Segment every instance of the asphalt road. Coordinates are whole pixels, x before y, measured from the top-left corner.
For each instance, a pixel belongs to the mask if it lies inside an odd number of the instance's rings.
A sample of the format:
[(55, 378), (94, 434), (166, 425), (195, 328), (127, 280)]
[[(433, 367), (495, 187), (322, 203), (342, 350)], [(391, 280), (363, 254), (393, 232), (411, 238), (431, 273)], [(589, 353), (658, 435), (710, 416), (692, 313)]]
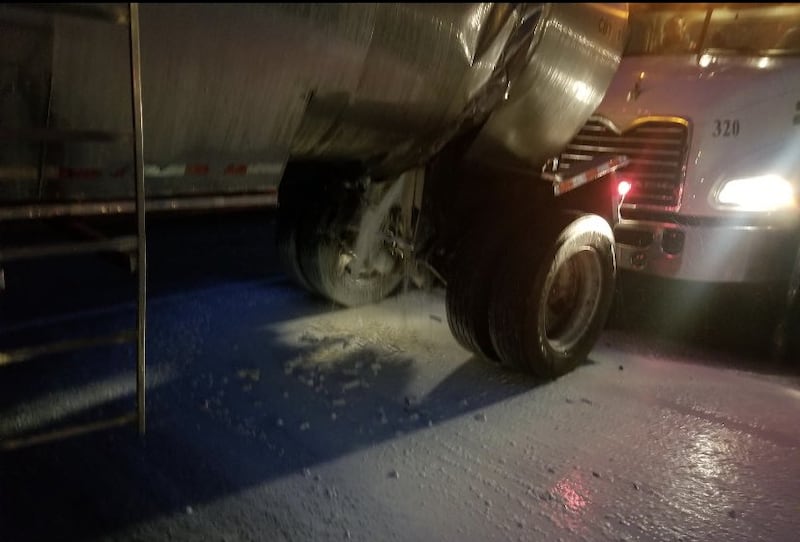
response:
[[(616, 316), (584, 366), (553, 382), (543, 383), (475, 359), (455, 343), (447, 328), (442, 290), (406, 292), (375, 306), (342, 311), (299, 290), (282, 277), (273, 255), (271, 212), (151, 222), (147, 423), (145, 438), (128, 426), (0, 453), (0, 540), (213, 540), (226, 541), (409, 540), (655, 540), (795, 541), (800, 531), (800, 384), (797, 368), (776, 364), (738, 342), (744, 324), (707, 320), (697, 324), (684, 315), (677, 321), (649, 312), (642, 287), (622, 295)], [(129, 327), (134, 323), (134, 282), (123, 262), (99, 256), (19, 263), (6, 269), (7, 290), (0, 298), (1, 349)], [(125, 345), (97, 348), (0, 368), (0, 440), (124, 412), (134, 407), (134, 348)]]

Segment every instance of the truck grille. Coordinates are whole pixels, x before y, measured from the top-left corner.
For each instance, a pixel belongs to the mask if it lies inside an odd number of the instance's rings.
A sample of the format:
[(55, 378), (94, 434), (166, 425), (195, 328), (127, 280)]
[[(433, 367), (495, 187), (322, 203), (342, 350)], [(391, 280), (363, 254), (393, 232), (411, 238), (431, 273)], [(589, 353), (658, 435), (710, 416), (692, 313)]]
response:
[(688, 141), (688, 127), (684, 124), (672, 121), (649, 121), (641, 123), (621, 134), (617, 133), (600, 120), (592, 117), (567, 146), (559, 160), (559, 172), (566, 172), (575, 164), (591, 160), (601, 154), (624, 154), (631, 160), (625, 171), (626, 177), (633, 186), (625, 198), (625, 203), (663, 208), (675, 206), (679, 203)]

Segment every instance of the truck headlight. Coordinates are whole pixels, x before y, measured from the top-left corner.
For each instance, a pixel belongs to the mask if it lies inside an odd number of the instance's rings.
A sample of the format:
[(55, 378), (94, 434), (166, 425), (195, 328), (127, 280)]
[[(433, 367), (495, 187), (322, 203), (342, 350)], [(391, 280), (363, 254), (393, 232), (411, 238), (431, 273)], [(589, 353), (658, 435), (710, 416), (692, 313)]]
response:
[(730, 180), (723, 184), (716, 197), (717, 202), (721, 207), (744, 211), (771, 211), (793, 207), (795, 203), (795, 196), (793, 187), (789, 182), (779, 175), (766, 175)]

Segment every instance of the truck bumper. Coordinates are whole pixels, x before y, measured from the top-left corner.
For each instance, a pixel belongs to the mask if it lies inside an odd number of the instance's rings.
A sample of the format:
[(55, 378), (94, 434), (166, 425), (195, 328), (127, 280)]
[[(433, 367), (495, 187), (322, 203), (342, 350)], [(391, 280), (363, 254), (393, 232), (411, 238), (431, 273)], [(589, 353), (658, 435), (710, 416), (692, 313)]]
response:
[(661, 277), (691, 281), (725, 283), (761, 283), (788, 279), (798, 246), (797, 228), (795, 224), (757, 225), (691, 224), (692, 220), (683, 217), (684, 224), (621, 219), (614, 228), (615, 234), (618, 267)]

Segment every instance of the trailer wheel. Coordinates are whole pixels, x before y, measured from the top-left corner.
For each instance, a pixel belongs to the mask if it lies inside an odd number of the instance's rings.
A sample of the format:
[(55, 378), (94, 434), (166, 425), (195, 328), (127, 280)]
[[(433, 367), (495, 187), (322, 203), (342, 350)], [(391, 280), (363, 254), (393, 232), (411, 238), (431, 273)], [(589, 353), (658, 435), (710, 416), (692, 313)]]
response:
[(278, 208), (276, 222), (276, 247), (280, 264), (286, 275), (297, 285), (311, 292), (315, 291), (313, 287), (305, 277), (300, 266), (297, 247), (297, 235), (302, 219), (302, 210), (298, 208)]
[(448, 324), (452, 334), (460, 345), (485, 360), (497, 362), (499, 358), (492, 343), (489, 325), (489, 306), (492, 282), (496, 272), (497, 263), (495, 257), (499, 251), (491, 248), (499, 248), (499, 243), (477, 242), (464, 246), (456, 255), (449, 274), (446, 289), (446, 307)]
[(613, 299), (616, 267), (612, 229), (604, 219), (595, 215), (571, 216), (564, 214), (557, 216), (551, 227), (537, 236), (521, 239), (520, 244), (510, 251), (494, 286), (489, 308), (489, 325), (493, 344), (503, 364), (516, 369), (530, 371), (543, 378), (555, 378), (567, 373), (583, 362), (602, 331)]
[[(401, 283), (403, 275), (403, 264), (383, 243), (381, 231), (372, 242), (377, 244), (373, 257), (360, 272), (354, 272), (352, 264), (354, 257), (352, 246), (356, 233), (347, 227), (348, 220), (343, 220), (339, 212), (351, 206), (345, 205), (340, 206), (332, 205), (326, 210), (308, 218), (299, 233), (298, 242), (300, 269), (311, 285), (318, 293), (340, 305), (350, 307), (378, 302), (394, 292)], [(394, 216), (386, 216), (385, 227), (394, 220)]]
[(480, 262), (465, 263), (451, 278), (448, 282), (446, 290), (446, 307), (448, 324), (452, 334), (458, 343), (464, 348), (486, 360), (499, 361), (491, 340), (488, 317), (490, 292), (488, 287), (492, 281), (490, 271), (485, 260)]
[[(279, 262), (286, 275), (297, 285), (313, 293), (318, 293), (306, 278), (301, 269), (297, 244), (298, 233), (303, 227), (303, 223), (309, 220), (308, 216), (313, 215), (316, 201), (308, 197), (308, 193), (315, 188), (312, 184), (301, 179), (285, 179), (279, 186), (275, 231), (276, 247)], [(304, 188), (306, 193), (305, 199), (303, 199)]]

